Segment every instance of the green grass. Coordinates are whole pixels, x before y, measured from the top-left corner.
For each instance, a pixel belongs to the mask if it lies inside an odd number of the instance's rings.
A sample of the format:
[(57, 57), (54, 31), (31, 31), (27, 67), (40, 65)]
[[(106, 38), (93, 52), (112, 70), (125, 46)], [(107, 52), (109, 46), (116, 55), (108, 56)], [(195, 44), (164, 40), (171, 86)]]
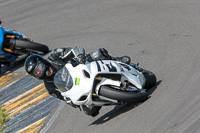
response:
[(5, 110), (0, 108), (0, 132), (1, 132), (7, 127), (2, 127), (4, 123), (5, 123), (10, 119), (6, 117), (9, 115), (7, 114), (6, 114)]

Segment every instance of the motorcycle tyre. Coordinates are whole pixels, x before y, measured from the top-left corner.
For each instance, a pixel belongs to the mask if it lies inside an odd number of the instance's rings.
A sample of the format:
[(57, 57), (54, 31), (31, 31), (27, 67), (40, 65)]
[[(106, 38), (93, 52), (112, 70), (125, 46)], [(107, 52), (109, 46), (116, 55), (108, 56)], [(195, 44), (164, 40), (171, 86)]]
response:
[(148, 99), (148, 95), (146, 91), (138, 92), (133, 92), (121, 90), (115, 89), (108, 86), (101, 86), (100, 91), (99, 89), (99, 94), (102, 96), (112, 99), (117, 100), (124, 102), (135, 102), (135, 103), (139, 102), (143, 102)]
[(146, 80), (144, 88), (148, 90), (152, 88), (152, 87), (156, 85), (157, 79), (154, 73), (150, 71), (146, 70), (143, 70), (142, 72)]
[(22, 49), (29, 52), (36, 53), (40, 53), (45, 54), (49, 52), (49, 49), (47, 45), (46, 47), (46, 45), (34, 42), (25, 40), (15, 40), (15, 43), (14, 48), (21, 49)]

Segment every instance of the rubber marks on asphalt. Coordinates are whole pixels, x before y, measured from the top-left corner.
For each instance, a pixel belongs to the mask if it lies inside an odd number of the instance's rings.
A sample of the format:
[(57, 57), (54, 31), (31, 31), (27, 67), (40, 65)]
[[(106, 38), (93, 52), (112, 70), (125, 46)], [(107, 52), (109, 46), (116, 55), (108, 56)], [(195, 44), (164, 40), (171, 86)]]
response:
[[(46, 90), (44, 85), (42, 81), (39, 81), (35, 79), (28, 75), (24, 76), (16, 74), (7, 74), (7, 75), (0, 77), (0, 101), (1, 108), (6, 110), (7, 113), (10, 120), (3, 125), (7, 127), (2, 133), (13, 132), (25, 133), (26, 132), (38, 132), (41, 128), (43, 124), (43, 123), (50, 113), (52, 108), (53, 108), (57, 100), (57, 99), (50, 96)], [(7, 81), (11, 81), (9, 83), (5, 82)], [(2, 85), (3, 87), (2, 89), (1, 87)]]

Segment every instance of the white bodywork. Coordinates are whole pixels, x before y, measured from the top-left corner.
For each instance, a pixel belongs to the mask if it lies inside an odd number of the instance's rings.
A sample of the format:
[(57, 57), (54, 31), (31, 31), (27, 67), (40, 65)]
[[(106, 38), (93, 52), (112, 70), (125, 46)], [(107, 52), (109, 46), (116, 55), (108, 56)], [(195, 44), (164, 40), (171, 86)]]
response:
[[(145, 79), (142, 73), (138, 71), (131, 66), (117, 61), (109, 60), (104, 60), (102, 61), (97, 61), (89, 63), (83, 64), (79, 64), (78, 66), (74, 67), (70, 64), (66, 64), (65, 66), (68, 70), (73, 80), (73, 85), (71, 89), (65, 92), (62, 92), (62, 95), (71, 99), (74, 104), (79, 105), (86, 105), (91, 106), (89, 105), (101, 106), (107, 104), (118, 103), (116, 102), (118, 101), (107, 98), (98, 95), (99, 93), (99, 88), (103, 85), (111, 85), (120, 87), (121, 81), (115, 81), (111, 79), (103, 78), (99, 84), (94, 88), (94, 81), (96, 76), (100, 74), (119, 74), (124, 76), (125, 77), (133, 84), (139, 89), (143, 89), (142, 88), (145, 82)], [(92, 100), (92, 96), (93, 92), (97, 92), (94, 94), (99, 96), (100, 99), (103, 99), (103, 101), (96, 101)], [(89, 75), (89, 77), (85, 75), (86, 71)], [(85, 97), (85, 98), (80, 100), (81, 97)], [(78, 79), (78, 82), (75, 81)]]

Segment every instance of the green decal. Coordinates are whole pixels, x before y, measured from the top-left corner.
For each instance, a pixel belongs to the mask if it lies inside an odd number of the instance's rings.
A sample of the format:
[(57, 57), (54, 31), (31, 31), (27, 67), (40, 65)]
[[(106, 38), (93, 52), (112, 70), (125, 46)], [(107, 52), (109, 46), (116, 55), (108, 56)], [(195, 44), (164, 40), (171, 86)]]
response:
[(81, 78), (76, 78), (75, 83), (75, 85), (79, 85), (80, 79)]

